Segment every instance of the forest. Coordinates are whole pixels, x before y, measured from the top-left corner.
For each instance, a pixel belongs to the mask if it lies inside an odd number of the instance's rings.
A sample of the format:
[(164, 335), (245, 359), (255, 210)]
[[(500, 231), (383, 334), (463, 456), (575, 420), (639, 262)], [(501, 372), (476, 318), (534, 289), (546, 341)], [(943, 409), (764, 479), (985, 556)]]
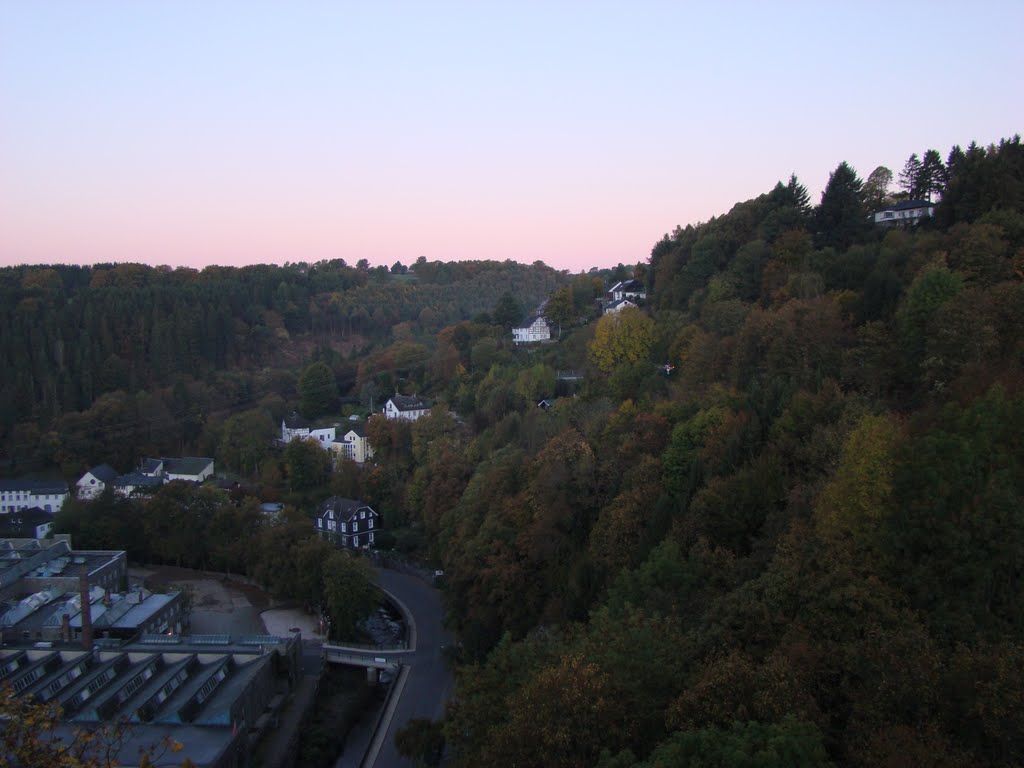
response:
[[(845, 162), (836, 166), (816, 206), (796, 176), (718, 217), (665, 234), (640, 264), (569, 275), (535, 265), (421, 263), (378, 270), (335, 264), (169, 271), (135, 266), (19, 268), (0, 272), (0, 341), (8, 372), (0, 422), (10, 472), (73, 472), (104, 460), (124, 471), (145, 453), (212, 455), (237, 483), (224, 490), (166, 488), (152, 499), (69, 504), (61, 525), (94, 547), (118, 538), (135, 558), (247, 571), (284, 594), (320, 594), (297, 558), (323, 563), (303, 531), (317, 500), (330, 492), (365, 500), (382, 514), (389, 535), (380, 543), (442, 569), (449, 624), (458, 632), (457, 690), (439, 730), (454, 766), (992, 766), (1024, 764), (1024, 151), (1018, 138), (913, 156), (898, 176), (880, 166), (864, 180)], [(434, 401), (432, 414), (409, 425), (372, 416), (365, 427), (376, 454), (373, 466), (332, 465), (315, 445), (271, 446), (283, 414), (297, 408), (310, 418), (365, 414), (395, 390)], [(515, 348), (507, 330), (545, 300), (556, 342)], [(627, 276), (648, 286), (644, 306), (602, 317), (598, 300), (611, 283)], [(935, 201), (934, 215), (913, 226), (881, 228), (870, 213), (915, 198)], [(269, 524), (255, 510), (259, 500), (283, 500), (285, 519)]]

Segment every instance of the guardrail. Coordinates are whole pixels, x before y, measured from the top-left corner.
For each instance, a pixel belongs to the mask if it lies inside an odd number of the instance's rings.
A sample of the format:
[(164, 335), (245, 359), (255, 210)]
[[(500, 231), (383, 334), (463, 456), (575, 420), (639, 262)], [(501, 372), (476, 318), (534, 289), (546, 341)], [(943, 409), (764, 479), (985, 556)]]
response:
[(381, 655), (349, 653), (324, 649), (323, 658), (325, 662), (370, 668), (383, 669), (396, 669), (402, 663), (397, 659), (391, 658), (387, 652), (380, 652)]

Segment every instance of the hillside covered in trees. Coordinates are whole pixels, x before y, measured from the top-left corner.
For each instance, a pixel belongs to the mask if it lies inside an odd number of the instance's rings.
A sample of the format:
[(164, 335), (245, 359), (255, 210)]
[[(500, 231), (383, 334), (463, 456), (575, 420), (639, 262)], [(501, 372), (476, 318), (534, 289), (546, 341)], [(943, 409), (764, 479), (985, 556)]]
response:
[[(277, 487), (294, 506), (289, 537), (318, 492), (364, 498), (383, 514), (392, 545), (443, 568), (450, 624), (459, 632), (458, 689), (442, 728), (454, 766), (1010, 766), (1024, 763), (1024, 273), (1024, 150), (1018, 136), (990, 147), (954, 148), (943, 163), (931, 149), (900, 174), (905, 197), (933, 196), (936, 216), (913, 227), (875, 228), (871, 208), (894, 203), (891, 172), (877, 168), (866, 183), (844, 162), (834, 171), (817, 206), (795, 177), (711, 220), (666, 234), (631, 274), (648, 285), (647, 305), (600, 318), (594, 300), (617, 274), (556, 275), (535, 264), (532, 294), (505, 282), (473, 304), (415, 302), (445, 292), (444, 278), (358, 282), (359, 270), (335, 269), (339, 297), (377, 288), (378, 304), (394, 308), (405, 291), (421, 291), (354, 355), (321, 342), (313, 346), (292, 389), (280, 386), (281, 370), (258, 368), (281, 351), (245, 338), (323, 331), (325, 340), (368, 332), (350, 309), (329, 322), (314, 290), (275, 304), (296, 285), (309, 286), (321, 269), (284, 268), (277, 280), (211, 292), (211, 337), (185, 330), (183, 350), (200, 339), (221, 350), (190, 351), (203, 374), (175, 383), (185, 363), (168, 361), (170, 394), (184, 403), (201, 387), (242, 394), (181, 439), (209, 442), (221, 461), (259, 488)], [(367, 429), (378, 456), (373, 467), (328, 466), (259, 449), (251, 462), (232, 435), (272, 434), (281, 411), (302, 404), (300, 380), (318, 361), (329, 367), (338, 395), (384, 393), (398, 385), (435, 399), (432, 414), (412, 424), (371, 419)], [(7, 434), (45, 436), (82, 412), (57, 413), (41, 405), (62, 397), (51, 344), (76, 337), (28, 319), (71, 298), (53, 298), (69, 284), (54, 267), (58, 280), (9, 275), (4, 322), (45, 339), (54, 390), (47, 396), (42, 373), (16, 385), (21, 417)], [(98, 371), (119, 371), (129, 385), (76, 404), (96, 412), (106, 400), (130, 393), (141, 410), (153, 369), (134, 367), (103, 339), (102, 314), (76, 303), (66, 311), (86, 329)], [(517, 310), (506, 289), (528, 310), (544, 297), (561, 339), (539, 347), (513, 348), (505, 328)], [(271, 577), (274, 534), (253, 518), (243, 529), (259, 536), (265, 563), (253, 564), (221, 547), (209, 554)], [(256, 316), (229, 301), (266, 284)], [(98, 540), (108, 535), (85, 508), (75, 521)], [(206, 277), (147, 274), (156, 281), (190, 279), (199, 297)], [(222, 305), (235, 347), (216, 332)]]

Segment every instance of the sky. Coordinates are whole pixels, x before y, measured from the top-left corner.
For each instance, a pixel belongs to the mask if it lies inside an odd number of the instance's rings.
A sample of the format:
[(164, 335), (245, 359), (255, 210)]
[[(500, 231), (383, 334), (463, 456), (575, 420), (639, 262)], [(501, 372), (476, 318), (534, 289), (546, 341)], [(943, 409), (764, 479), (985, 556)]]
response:
[(173, 0), (0, 0), (0, 264), (135, 262), (197, 267), (343, 259), (389, 265), (417, 260), (511, 259), (574, 271), (641, 262), (664, 233), (726, 213), (734, 203), (757, 196), (795, 173), (817, 203), (830, 172), (845, 160), (865, 179), (879, 164), (898, 172), (912, 152), (994, 142), (1024, 131), (1024, 2), (732, 2), (402, 2)]

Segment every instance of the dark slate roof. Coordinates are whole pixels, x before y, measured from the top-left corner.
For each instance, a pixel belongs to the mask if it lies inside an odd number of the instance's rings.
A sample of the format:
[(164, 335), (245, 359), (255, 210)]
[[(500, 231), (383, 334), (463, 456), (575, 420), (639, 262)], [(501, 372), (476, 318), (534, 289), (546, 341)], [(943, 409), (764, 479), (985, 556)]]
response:
[(606, 306), (606, 311), (611, 310), (624, 305), (633, 306), (637, 305), (629, 299), (625, 298), (609, 302)]
[(147, 474), (154, 474), (159, 470), (163, 460), (161, 459), (155, 459), (147, 458), (142, 461), (140, 465), (140, 472)]
[(935, 207), (934, 203), (924, 200), (907, 200), (899, 203), (887, 210), (903, 210), (930, 207)]
[(284, 419), (284, 424), (286, 428), (291, 429), (309, 428), (312, 424), (298, 413), (294, 411)]
[(399, 411), (423, 410), (429, 407), (424, 399), (414, 396), (408, 396), (396, 395), (389, 399)]
[(36, 527), (54, 521), (54, 514), (43, 510), (38, 507), (31, 507), (23, 510), (0, 515), (0, 536), (34, 538)]
[(107, 483), (111, 482), (117, 478), (118, 472), (109, 465), (110, 464), (103, 463), (89, 470), (89, 473), (102, 482)]
[(621, 283), (620, 290), (634, 292), (645, 292), (645, 286), (642, 282), (635, 279), (631, 279)]
[(317, 516), (322, 517), (329, 511), (333, 510), (335, 514), (335, 518), (339, 520), (349, 520), (355, 516), (356, 512), (360, 509), (365, 508), (372, 514), (376, 514), (369, 505), (362, 501), (344, 498), (336, 496), (332, 496), (319, 505)]
[(118, 487), (160, 487), (163, 483), (163, 478), (156, 477), (138, 472), (134, 472), (118, 477), (113, 484)]
[(352, 424), (347, 426), (347, 428), (339, 428), (338, 432), (341, 436), (337, 441), (343, 441), (341, 438), (350, 432), (354, 432), (358, 437), (365, 437), (365, 430), (363, 424)]
[(68, 487), (66, 482), (59, 480), (34, 480), (16, 479), (14, 480), (0, 480), (0, 491), (15, 492), (27, 492), (38, 495), (41, 494), (63, 494), (68, 492)]
[(185, 458), (164, 459), (164, 471), (168, 474), (197, 475), (213, 462), (213, 458), (201, 457), (183, 457)]

